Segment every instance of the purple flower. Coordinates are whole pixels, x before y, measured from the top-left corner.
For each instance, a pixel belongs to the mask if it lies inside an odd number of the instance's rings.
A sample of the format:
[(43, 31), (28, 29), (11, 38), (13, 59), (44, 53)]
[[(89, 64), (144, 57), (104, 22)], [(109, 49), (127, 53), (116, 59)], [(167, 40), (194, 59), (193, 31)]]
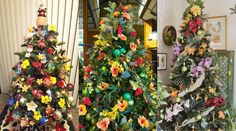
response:
[(172, 105), (170, 108), (166, 108), (165, 119), (167, 122), (172, 121), (173, 112), (171, 111), (172, 109)]
[(203, 67), (201, 66), (194, 66), (196, 67), (192, 67), (190, 71), (190, 76), (194, 77), (199, 78), (200, 75), (205, 71)]
[(183, 109), (181, 105), (176, 103), (173, 107), (173, 115), (177, 115), (179, 112), (183, 111)]
[(180, 49), (181, 45), (179, 43), (175, 44), (175, 45), (173, 49), (173, 54), (177, 56), (180, 54)]
[(199, 63), (198, 65), (206, 68), (209, 69), (212, 63), (212, 58), (204, 58), (206, 59), (203, 58)]

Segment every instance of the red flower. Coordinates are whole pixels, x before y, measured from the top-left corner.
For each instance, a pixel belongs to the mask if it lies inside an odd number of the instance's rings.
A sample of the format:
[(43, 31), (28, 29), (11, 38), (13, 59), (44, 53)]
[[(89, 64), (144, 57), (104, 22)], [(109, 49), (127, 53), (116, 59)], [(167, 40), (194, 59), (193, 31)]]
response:
[(85, 72), (89, 74), (92, 70), (92, 68), (88, 66), (86, 67), (85, 68)]
[(192, 31), (194, 33), (198, 32), (197, 31), (197, 28), (193, 28)]
[(41, 62), (35, 61), (36, 62), (32, 62), (33, 67), (36, 68), (41, 68), (42, 67), (42, 63)]
[(133, 32), (132, 30), (130, 34), (133, 39), (136, 37), (137, 33), (134, 29)]
[(63, 80), (59, 80), (57, 84), (59, 86), (57, 87), (64, 88), (65, 86), (65, 84)]
[(196, 18), (195, 21), (195, 23), (198, 25), (196, 26), (200, 26), (199, 27), (203, 25), (203, 23), (201, 19), (200, 18)]
[(219, 97), (215, 97), (206, 101), (205, 105), (207, 106), (205, 107), (217, 106), (215, 107), (224, 106), (225, 103), (223, 98), (220, 96)]
[(118, 26), (117, 31), (118, 34), (122, 34), (122, 27), (120, 26)]
[(189, 29), (191, 30), (197, 27), (197, 23), (196, 25), (195, 21), (190, 21), (189, 24)]
[(135, 96), (138, 96), (142, 94), (143, 92), (142, 88), (138, 87), (140, 88), (137, 88), (135, 92)]
[(6, 119), (6, 123), (11, 123), (9, 122), (13, 121), (12, 112), (10, 112)]
[(33, 77), (28, 77), (26, 80), (27, 85), (32, 85)]
[(140, 65), (143, 63), (143, 59), (144, 58), (140, 57), (137, 59), (137, 64)]
[(184, 33), (186, 35), (184, 36), (189, 36), (190, 35), (190, 31), (189, 30)]
[(90, 101), (89, 97), (85, 97), (84, 96), (83, 101), (84, 104), (89, 106), (90, 104), (91, 106), (91, 99)]
[(47, 50), (48, 55), (49, 54), (53, 54), (54, 50), (53, 48), (49, 47)]
[(100, 52), (97, 58), (97, 61), (99, 61), (104, 57), (104, 53), (102, 52)]
[(66, 131), (66, 130), (62, 124), (61, 123), (57, 123), (56, 126), (56, 131)]

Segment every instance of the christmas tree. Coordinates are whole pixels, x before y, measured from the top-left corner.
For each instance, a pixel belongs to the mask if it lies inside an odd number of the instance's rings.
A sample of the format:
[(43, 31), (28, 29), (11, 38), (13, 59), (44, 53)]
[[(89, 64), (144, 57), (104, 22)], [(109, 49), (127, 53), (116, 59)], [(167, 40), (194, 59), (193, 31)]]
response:
[(174, 56), (173, 60), (173, 64), (170, 76), (170, 78), (172, 81), (172, 85), (169, 99), (168, 100), (169, 103), (165, 109), (165, 113), (163, 125), (169, 125), (167, 126), (162, 126), (166, 129), (177, 130), (195, 130), (193, 129), (202, 130), (218, 130), (222, 129), (227, 130), (232, 129), (231, 126), (235, 126), (231, 122), (231, 116), (229, 112), (226, 108), (226, 103), (224, 99), (226, 95), (224, 91), (221, 87), (222, 85), (219, 79), (218, 75), (218, 71), (217, 58), (214, 50), (210, 48), (209, 44), (210, 42), (209, 38), (210, 34), (208, 32), (204, 27), (204, 23), (206, 22), (206, 15), (203, 14), (203, 8), (204, 8), (202, 0), (187, 0), (189, 7), (184, 11), (183, 18), (184, 22), (181, 26), (180, 34), (179, 43), (174, 46), (173, 51)]
[(145, 51), (143, 45), (140, 40), (136, 35), (137, 34), (133, 26), (132, 16), (130, 10), (130, 5), (124, 5), (109, 2), (109, 7), (105, 8), (108, 12), (107, 17), (102, 19), (100, 23), (100, 34), (96, 36), (98, 40), (95, 43), (94, 47), (89, 51), (90, 57), (90, 64), (85, 67), (84, 78), (84, 86), (80, 87), (79, 108), (79, 126), (80, 130), (95, 130), (99, 129), (104, 130), (140, 130), (157, 129), (158, 125), (157, 120), (158, 106), (161, 95), (157, 94), (163, 89), (158, 88), (149, 63), (145, 59)]
[(22, 129), (31, 126), (36, 126), (44, 124), (47, 124), (55, 126), (58, 130), (61, 126), (60, 122), (63, 120), (72, 120), (72, 114), (70, 113), (71, 107), (71, 102), (73, 101), (73, 97), (69, 95), (69, 91), (73, 90), (74, 86), (70, 83), (66, 84), (66, 78), (70, 71), (71, 66), (67, 63), (70, 61), (65, 54), (65, 51), (60, 48), (60, 50), (56, 48), (64, 44), (63, 42), (59, 43), (57, 39), (58, 34), (54, 25), (48, 25), (46, 22), (46, 9), (41, 5), (38, 11), (37, 26), (33, 27), (29, 27), (29, 32), (24, 38), (24, 42), (21, 47), (26, 47), (26, 51), (16, 53), (19, 57), (20, 61), (12, 68), (16, 72), (16, 76), (12, 80), (12, 89), (10, 92), (10, 97), (8, 103), (13, 118), (18, 121), (19, 119)]

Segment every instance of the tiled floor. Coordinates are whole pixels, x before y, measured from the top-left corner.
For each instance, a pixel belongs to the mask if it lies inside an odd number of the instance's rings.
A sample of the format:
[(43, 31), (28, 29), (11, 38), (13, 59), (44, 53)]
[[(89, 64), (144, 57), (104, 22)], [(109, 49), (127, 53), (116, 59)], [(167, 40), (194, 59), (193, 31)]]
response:
[[(5, 107), (1, 105), (5, 105), (7, 101), (8, 97), (8, 95), (6, 94), (0, 94), (0, 111)], [(72, 111), (74, 119), (73, 118), (73, 123), (76, 129), (74, 130), (77, 131), (78, 131), (78, 118), (77, 111), (78, 110), (74, 109)]]

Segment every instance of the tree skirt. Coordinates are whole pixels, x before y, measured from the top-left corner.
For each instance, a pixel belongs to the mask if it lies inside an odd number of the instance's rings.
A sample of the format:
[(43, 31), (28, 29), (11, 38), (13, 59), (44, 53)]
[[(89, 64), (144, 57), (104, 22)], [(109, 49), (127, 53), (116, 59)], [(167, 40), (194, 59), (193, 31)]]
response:
[[(20, 122), (18, 121), (12, 121), (8, 123), (6, 122), (7, 118), (7, 115), (8, 117), (10, 113), (8, 109), (8, 108), (7, 104), (2, 111), (0, 117), (0, 131), (56, 131), (56, 129), (51, 129), (50, 126), (46, 125), (35, 126), (33, 127), (29, 127), (25, 129), (21, 129), (20, 126)], [(59, 130), (62, 131), (75, 131), (73, 123), (69, 121), (63, 120), (60, 125), (63, 125), (62, 128), (64, 127), (64, 130)]]

